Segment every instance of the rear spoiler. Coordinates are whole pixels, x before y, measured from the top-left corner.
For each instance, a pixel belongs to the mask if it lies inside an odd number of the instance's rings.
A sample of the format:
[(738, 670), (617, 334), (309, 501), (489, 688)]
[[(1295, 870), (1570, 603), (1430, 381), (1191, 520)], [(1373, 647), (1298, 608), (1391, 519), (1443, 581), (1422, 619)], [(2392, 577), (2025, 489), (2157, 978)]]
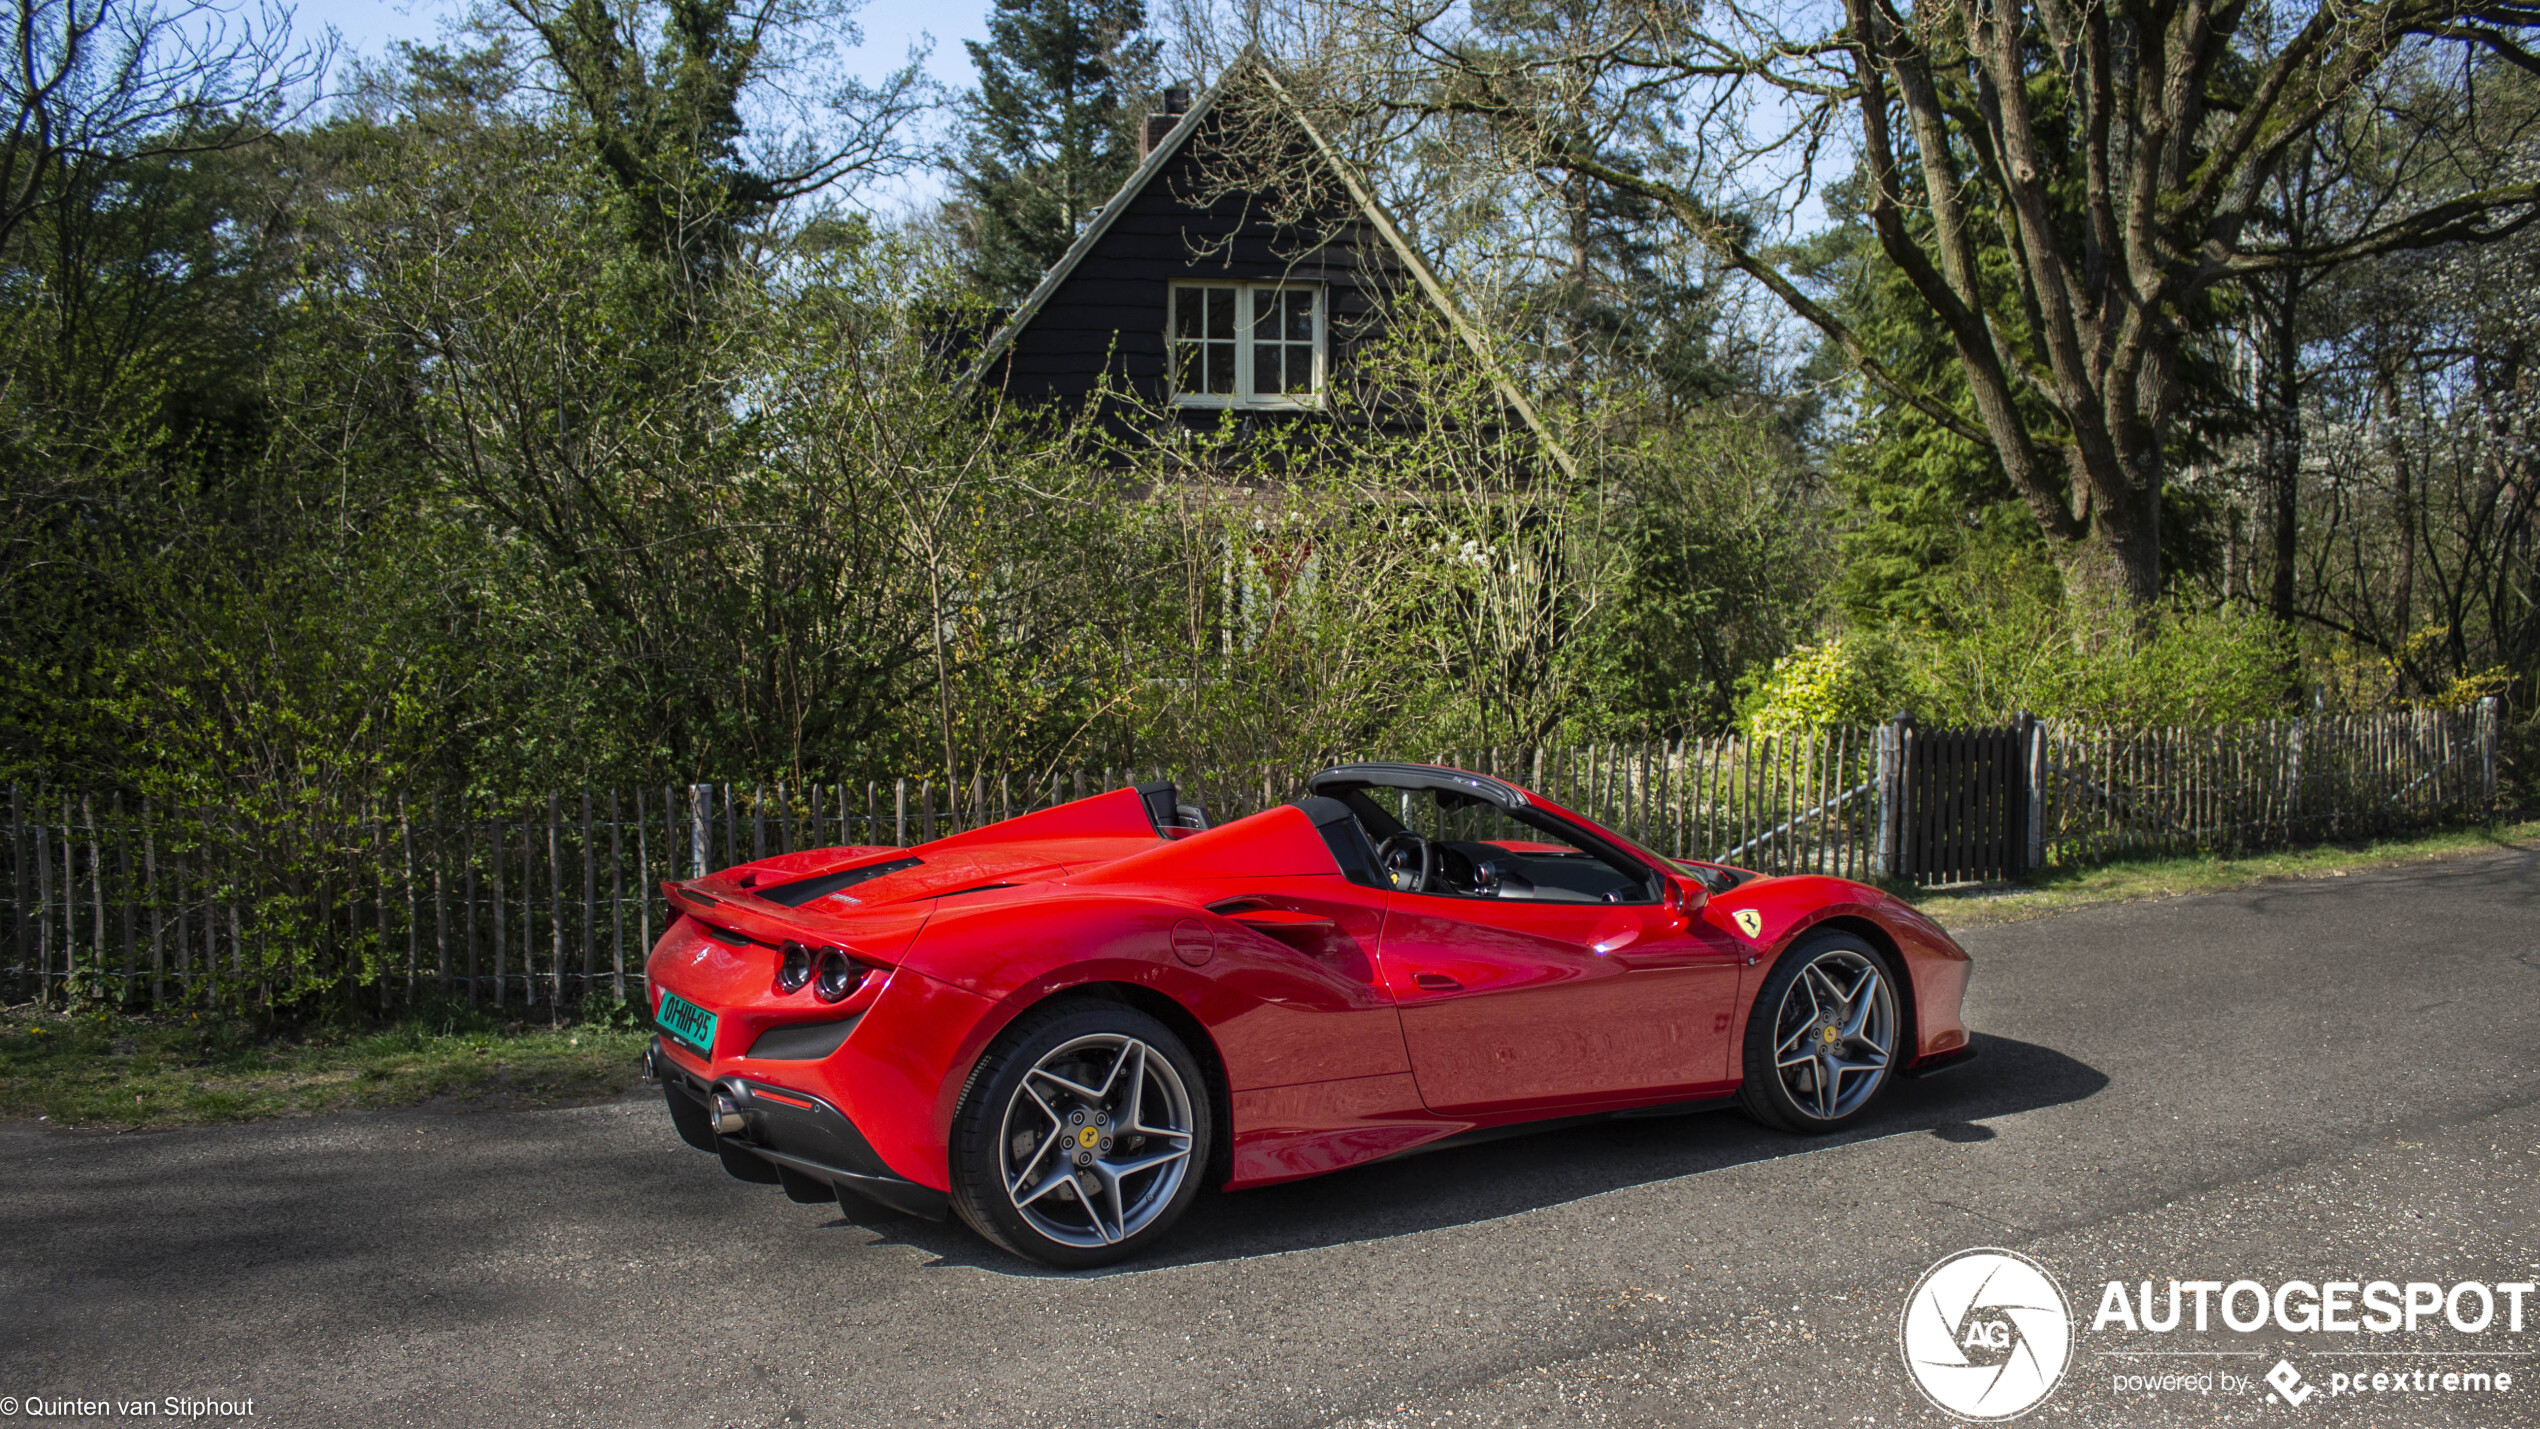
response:
[[(859, 960), (879, 966), (894, 966), (909, 937), (925, 920), (927, 910), (911, 909), (895, 918), (890, 910), (878, 910), (867, 919), (881, 922), (894, 935), (881, 938), (851, 937), (802, 926), (782, 917), (734, 903), (681, 882), (664, 881), (660, 886), (674, 914), (692, 917), (716, 929), (766, 947), (777, 948), (790, 941), (816, 946), (838, 946)], [(888, 944), (888, 953), (875, 949), (876, 941)]]

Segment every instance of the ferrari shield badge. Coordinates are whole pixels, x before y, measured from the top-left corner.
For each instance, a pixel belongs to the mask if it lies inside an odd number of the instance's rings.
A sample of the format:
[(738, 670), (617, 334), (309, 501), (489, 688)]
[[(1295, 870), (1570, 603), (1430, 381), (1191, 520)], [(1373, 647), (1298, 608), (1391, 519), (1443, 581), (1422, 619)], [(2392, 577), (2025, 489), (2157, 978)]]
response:
[(1759, 911), (1749, 908), (1742, 908), (1733, 911), (1731, 916), (1740, 930), (1751, 939), (1761, 938), (1763, 919)]

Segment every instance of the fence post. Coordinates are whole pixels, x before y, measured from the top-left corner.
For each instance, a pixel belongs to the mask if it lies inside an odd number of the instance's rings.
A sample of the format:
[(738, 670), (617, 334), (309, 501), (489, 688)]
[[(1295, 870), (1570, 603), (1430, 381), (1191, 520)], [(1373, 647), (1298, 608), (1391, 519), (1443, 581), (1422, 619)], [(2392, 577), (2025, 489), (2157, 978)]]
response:
[(30, 854), (25, 830), (24, 803), (21, 786), (12, 782), (10, 807), (12, 884), (12, 933), (10, 986), (14, 994), (23, 984), (31, 946), (30, 931), (32, 920), (30, 914), (31, 891), (29, 873)]
[(2289, 842), (2298, 839), (2303, 812), (2304, 763), (2306, 726), (2304, 719), (2297, 715), (2291, 719), (2287, 751), (2287, 786), (2283, 803), (2285, 813), (2283, 838)]
[(488, 821), (491, 843), (490, 854), (493, 948), (493, 1003), (498, 1008), (505, 1004), (508, 969), (508, 927), (506, 909), (506, 825), (498, 815)]
[(145, 914), (148, 931), (152, 970), (151, 1001), (154, 1006), (165, 1003), (166, 956), (163, 944), (165, 921), (161, 906), (162, 894), (155, 851), (155, 826), (152, 801), (146, 794), (141, 801), (143, 849), (143, 884), (146, 902)]
[(1891, 725), (1882, 724), (1876, 727), (1873, 749), (1873, 805), (1868, 872), (1871, 877), (1888, 877), (1892, 872), (1891, 830), (1892, 826), (1889, 792), (1892, 733)]
[(417, 989), (420, 917), (420, 902), (415, 877), (412, 831), (406, 797), (401, 793), (398, 797), (398, 819), (407, 908), (407, 936), (406, 987), (409, 1003), (413, 1002)]
[[(83, 795), (80, 801), (80, 816), (87, 833), (91, 911), (93, 915), (91, 985), (101, 987), (109, 965), (107, 953), (107, 920), (104, 905), (103, 868), (100, 839), (91, 796)], [(76, 908), (74, 885), (69, 888), (73, 896), (71, 907)], [(66, 853), (66, 872), (72, 867), (70, 856)]]
[(726, 782), (721, 787), (724, 829), (723, 852), (728, 865), (744, 862), (739, 853), (739, 829), (737, 811), (738, 805), (732, 784)]
[(2498, 772), (2498, 696), (2488, 695), (2478, 701), (2478, 737), (2480, 754), (2482, 802), (2492, 807), (2497, 794)]
[(50, 872), (51, 836), (47, 828), (39, 824), (34, 831), (33, 845), (36, 851), (37, 942), (38, 970), (37, 986), (39, 1003), (50, 1005), (52, 969), (50, 954), (53, 932), (56, 921)]
[(2024, 711), (2019, 718), (2026, 737), (2026, 868), (2032, 872), (2046, 866), (2045, 800), (2047, 765), (2047, 724)]
[(653, 944), (650, 929), (651, 899), (654, 893), (650, 878), (649, 849), (649, 826), (642, 789), (639, 785), (635, 794), (636, 862), (636, 885), (638, 921), (638, 946), (648, 953)]
[(690, 785), (691, 807), (691, 844), (693, 877), (702, 878), (707, 873), (709, 828), (714, 785), (705, 783)]
[(1901, 865), (1901, 851), (1898, 846), (1902, 752), (1902, 734), (1906, 717), (1900, 714), (1879, 728), (1876, 770), (1876, 799), (1877, 819), (1871, 871), (1879, 877), (1895, 877)]
[(122, 991), (120, 1001), (127, 1006), (134, 1002), (133, 987), (137, 974), (136, 952), (135, 905), (129, 826), (124, 817), (124, 810), (119, 792), (113, 795), (110, 830), (118, 851), (116, 866), (122, 952)]
[(566, 932), (566, 889), (561, 852), (563, 815), (560, 791), (550, 790), (547, 803), (547, 842), (551, 953), (551, 1017), (565, 997), (567, 937)]
[(524, 985), (524, 1006), (534, 1007), (537, 1003), (537, 979), (535, 970), (536, 864), (536, 822), (534, 807), (524, 813), (521, 830), (522, 878), (520, 888), (522, 973)]
[(470, 818), (466, 797), (462, 793), (457, 802), (462, 848), (465, 974), (468, 1004), (472, 1007), (480, 1000), (480, 924), (478, 852), (479, 828)]
[(426, 814), (434, 882), (434, 912), (436, 960), (436, 987), (441, 998), (448, 998), (451, 969), (448, 934), (449, 842), (447, 829), (443, 822), (438, 792), (429, 798)]
[(579, 846), (579, 859), (582, 875), (581, 922), (583, 997), (590, 997), (590, 985), (595, 973), (595, 955), (597, 911), (597, 885), (593, 854), (593, 799), (587, 787), (581, 793), (581, 838)]
[[(625, 998), (623, 917), (624, 907), (623, 830), (621, 795), (613, 789), (608, 814), (611, 854), (610, 904), (612, 933), (612, 995), (621, 1003)], [(640, 806), (641, 790), (637, 790), (640, 836)], [(643, 889), (639, 868), (638, 891)]]
[(389, 878), (385, 828), (380, 805), (374, 801), (371, 805), (371, 856), (374, 863), (372, 884), (376, 891), (375, 924), (377, 945), (376, 960), (380, 1006), (383, 1014), (391, 1008), (393, 981), (386, 972), (390, 962), (388, 948), (390, 920)]

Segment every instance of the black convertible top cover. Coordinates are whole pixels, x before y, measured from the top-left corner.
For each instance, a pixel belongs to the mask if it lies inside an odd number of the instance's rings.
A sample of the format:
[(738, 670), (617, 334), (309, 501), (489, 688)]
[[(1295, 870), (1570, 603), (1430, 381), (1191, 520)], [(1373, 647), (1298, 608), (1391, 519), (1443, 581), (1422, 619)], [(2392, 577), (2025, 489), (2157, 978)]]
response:
[(1376, 864), (1374, 848), (1356, 817), (1347, 806), (1332, 798), (1315, 795), (1310, 795), (1291, 802), (1306, 814), (1326, 843), (1343, 873), (1350, 881), (1372, 887), (1383, 887), (1384, 883)]

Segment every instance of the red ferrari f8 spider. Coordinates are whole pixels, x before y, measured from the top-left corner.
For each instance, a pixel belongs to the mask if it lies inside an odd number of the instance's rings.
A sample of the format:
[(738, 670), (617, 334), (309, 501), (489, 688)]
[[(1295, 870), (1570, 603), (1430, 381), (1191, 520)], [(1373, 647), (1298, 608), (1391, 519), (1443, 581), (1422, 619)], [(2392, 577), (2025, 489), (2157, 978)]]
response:
[(677, 915), (646, 968), (659, 1034), (647, 1056), (680, 1135), (736, 1175), (817, 1203), (851, 1192), (908, 1213), (958, 1217), (1007, 1250), (1054, 1266), (1087, 1267), (1139, 1253), (1165, 1234), (1205, 1185), (1234, 1190), (1308, 1177), (1515, 1123), (1731, 1101), (1762, 1123), (1823, 1133), (1859, 1119), (1896, 1077), (1920, 1075), (1973, 1056), (1960, 1013), (1969, 959), (1935, 923), (1877, 889), (1826, 876), (1766, 877), (1716, 864), (1670, 860), (1510, 783), (1442, 767), (1369, 763), (1323, 770), (1297, 801), (1214, 828), (1166, 782), (1119, 790), (909, 848), (849, 847), (782, 855), (665, 888)]

